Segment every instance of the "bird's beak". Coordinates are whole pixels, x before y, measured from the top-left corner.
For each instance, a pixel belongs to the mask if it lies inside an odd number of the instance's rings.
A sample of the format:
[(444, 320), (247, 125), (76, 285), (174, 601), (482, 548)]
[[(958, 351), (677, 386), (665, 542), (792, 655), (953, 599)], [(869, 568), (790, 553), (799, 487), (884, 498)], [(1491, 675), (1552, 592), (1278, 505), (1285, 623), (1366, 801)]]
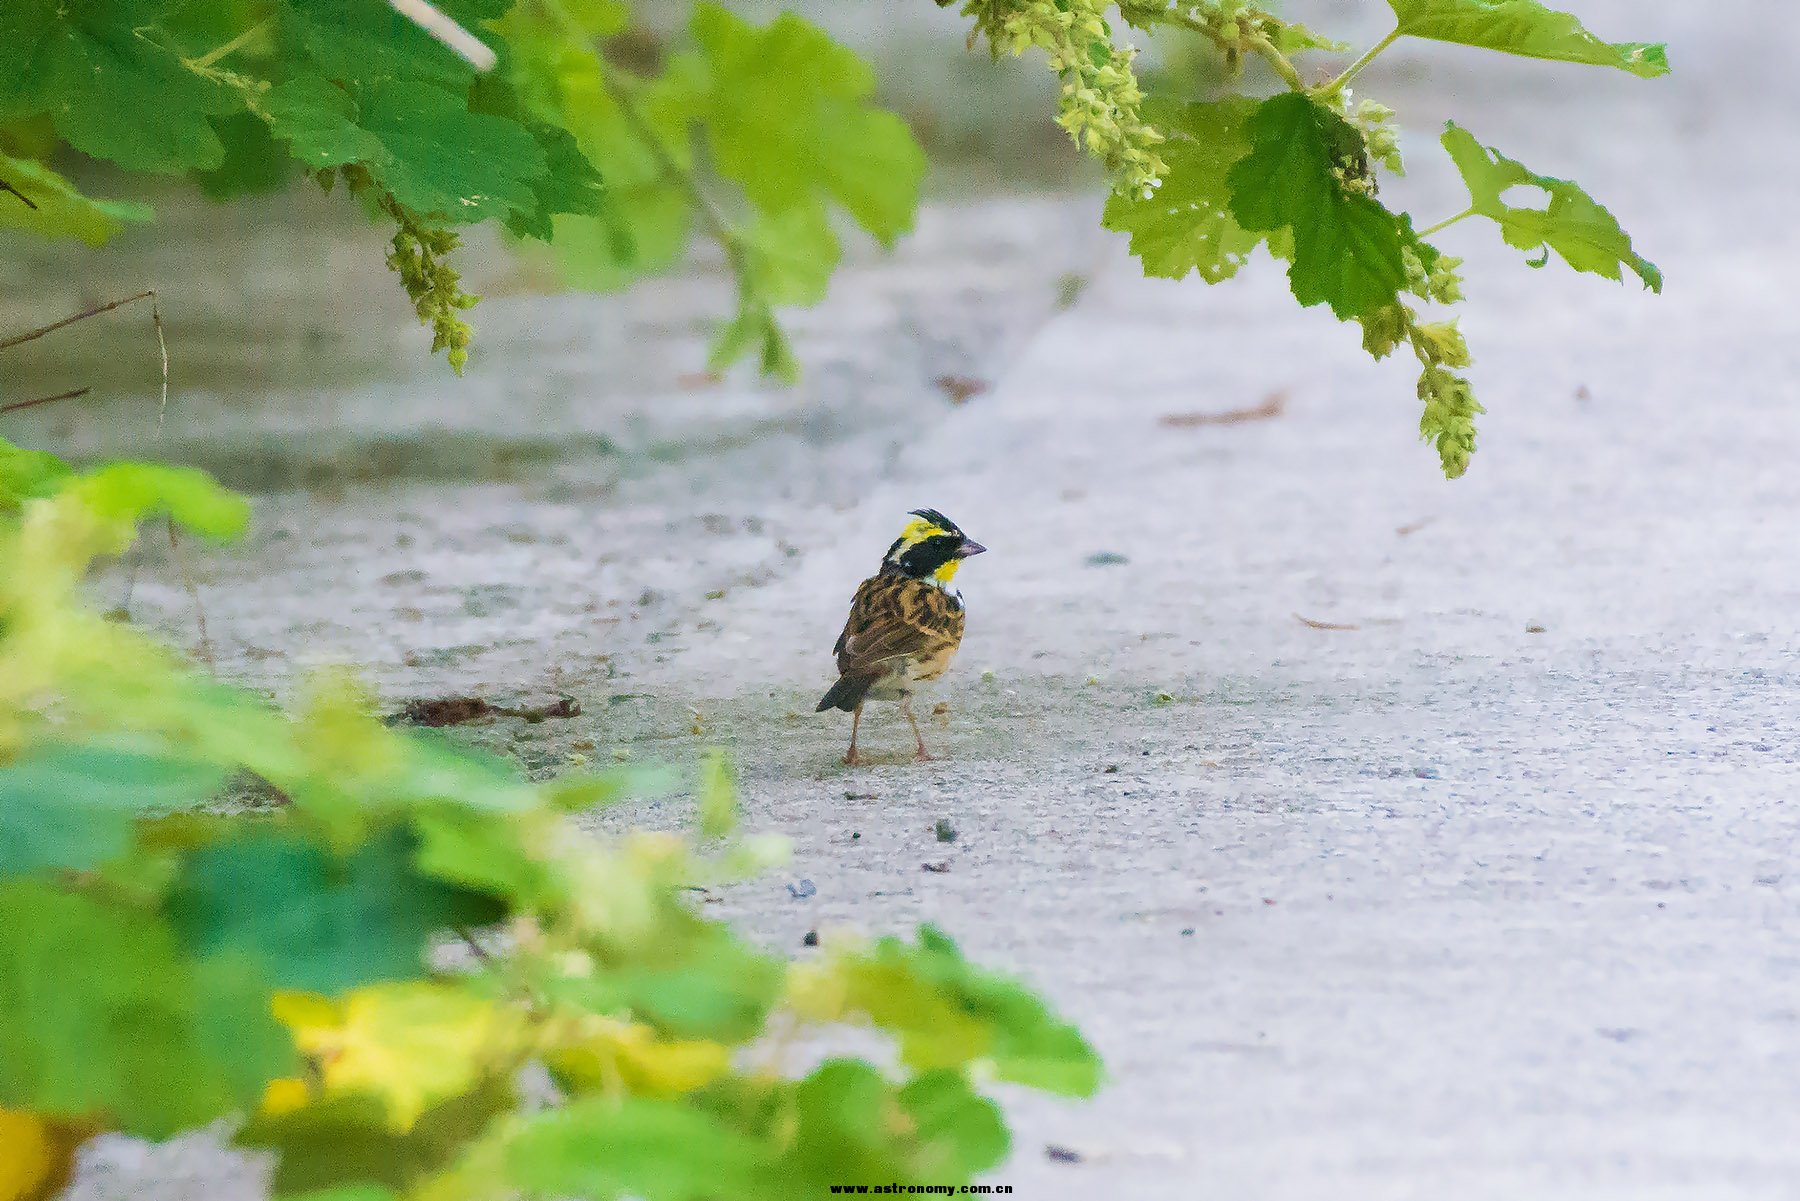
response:
[(987, 548), (972, 540), (965, 538), (956, 552), (955, 557), (961, 559), (972, 557), (985, 552)]

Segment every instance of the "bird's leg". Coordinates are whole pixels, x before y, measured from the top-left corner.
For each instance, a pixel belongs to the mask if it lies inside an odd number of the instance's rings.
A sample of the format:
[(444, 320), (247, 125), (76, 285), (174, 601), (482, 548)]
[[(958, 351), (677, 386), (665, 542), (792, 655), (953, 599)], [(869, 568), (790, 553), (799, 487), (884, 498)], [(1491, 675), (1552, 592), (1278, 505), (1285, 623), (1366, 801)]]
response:
[(915, 735), (917, 747), (915, 756), (916, 760), (922, 762), (929, 761), (933, 758), (928, 752), (924, 742), (917, 722), (911, 708), (910, 695), (901, 699), (901, 709), (909, 722)]
[(853, 726), (850, 746), (844, 758), (845, 765), (855, 766), (860, 763), (856, 747), (858, 730), (863, 707), (862, 703), (858, 703), (853, 711)]

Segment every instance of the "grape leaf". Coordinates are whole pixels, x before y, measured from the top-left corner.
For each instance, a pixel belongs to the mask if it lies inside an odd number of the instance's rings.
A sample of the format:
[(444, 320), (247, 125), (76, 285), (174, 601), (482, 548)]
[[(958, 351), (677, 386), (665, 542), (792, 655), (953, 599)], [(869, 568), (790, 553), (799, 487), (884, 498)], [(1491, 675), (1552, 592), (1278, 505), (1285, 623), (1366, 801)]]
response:
[(262, 108), (268, 117), (273, 133), (288, 144), (291, 154), (312, 168), (326, 168), (382, 159), (386, 152), (379, 139), (356, 124), (356, 104), (345, 90), (322, 77), (305, 75), (277, 84), (263, 97)]
[(915, 1137), (920, 1144), (913, 1157), (919, 1176), (924, 1179), (969, 1178), (996, 1167), (1005, 1160), (1012, 1140), (1002, 1114), (996, 1103), (974, 1091), (962, 1073), (950, 1070), (921, 1073), (901, 1088), (898, 1100), (913, 1120)]
[[(1663, 281), (1660, 269), (1634, 251), (1631, 240), (1613, 215), (1573, 182), (1535, 174), (1521, 164), (1479, 143), (1467, 130), (1449, 122), (1441, 139), (1469, 188), (1475, 212), (1498, 223), (1507, 244), (1529, 253), (1552, 249), (1575, 269), (1621, 282), (1624, 269), (1630, 269), (1650, 291), (1661, 292)], [(1548, 197), (1547, 207), (1540, 209), (1510, 205), (1502, 198), (1508, 189), (1524, 185), (1542, 190)], [(1543, 266), (1542, 258), (1532, 260), (1532, 266)]]
[(499, 914), (491, 901), (421, 876), (413, 869), (411, 838), (396, 828), (340, 859), (293, 832), (259, 832), (203, 848), (187, 857), (181, 882), (171, 895), (167, 907), (173, 928), (197, 955), (248, 954), (264, 959), (274, 986), (331, 995), (363, 984), (413, 978), (422, 972), (428, 938), (446, 928), (487, 923)]
[(257, 1113), (234, 1140), (245, 1146), (272, 1148), (280, 1153), (272, 1183), (277, 1197), (288, 1198), (314, 1190), (340, 1190), (356, 1197), (355, 1188), (404, 1190), (452, 1165), (495, 1120), (515, 1107), (518, 1099), (508, 1082), (488, 1081), (471, 1091), (429, 1109), (403, 1134), (388, 1127), (386, 1106), (376, 1098), (358, 1095), (328, 1098), (287, 1111)]
[(517, 10), (502, 25), (525, 111), (568, 128), (588, 161), (605, 164), (603, 203), (589, 215), (554, 215), (552, 247), (566, 282), (577, 287), (603, 291), (616, 290), (645, 275), (663, 271), (677, 263), (687, 245), (692, 217), (692, 199), (664, 161), (686, 168), (692, 159), (688, 129), (695, 100), (691, 74), (675, 64), (656, 81), (634, 86), (635, 105), (643, 120), (630, 120), (602, 80), (600, 63), (592, 54), (571, 53), (562, 30), (546, 27)]
[(648, 1201), (707, 1201), (722, 1197), (768, 1197), (762, 1146), (701, 1111), (673, 1102), (627, 1096), (588, 1099), (526, 1119), (506, 1141), (505, 1173), (512, 1184), (531, 1196), (633, 1197)]
[(526, 1042), (521, 1012), (452, 985), (419, 980), (356, 989), (338, 1003), (302, 994), (278, 993), (273, 1012), (292, 1031), (297, 1049), (317, 1066), (317, 1080), (325, 1096), (358, 1095), (380, 1099), (389, 1129), (398, 1135), (410, 1131), (428, 1109), (475, 1089), (482, 1080), (506, 1074), (515, 1067)]
[(0, 195), (0, 226), (23, 229), (46, 237), (75, 236), (92, 245), (100, 245), (120, 231), (124, 224), (151, 221), (153, 214), (148, 206), (131, 202), (101, 201), (84, 196), (66, 179), (37, 160), (13, 158), (0, 151), (0, 178), (33, 203), (27, 206), (18, 196)]
[(269, 192), (278, 188), (289, 178), (292, 159), (272, 135), (268, 123), (247, 111), (213, 119), (214, 130), (224, 147), (224, 158), (217, 168), (196, 172), (196, 179), (203, 193), (215, 200), (227, 200), (242, 196)]
[(103, 1113), (122, 1132), (160, 1139), (205, 1123), (256, 1101), (267, 1079), (293, 1070), (292, 1048), (267, 1011), (267, 987), (239, 962), (196, 966), (181, 957), (166, 925), (144, 911), (111, 907), (31, 881), (0, 882), (0, 1104), (73, 1118)]
[(774, 304), (814, 305), (825, 299), (833, 272), (841, 257), (841, 247), (821, 202), (804, 202), (777, 214), (759, 213), (746, 232), (751, 273), (761, 295)]
[(102, 467), (75, 480), (68, 488), (93, 514), (128, 531), (153, 514), (166, 513), (186, 529), (221, 542), (240, 535), (249, 521), (249, 506), (243, 498), (227, 490), (201, 470), (137, 462), (121, 462)]
[(1361, 135), (1343, 118), (1304, 95), (1290, 91), (1261, 102), (1245, 123), (1250, 150), (1228, 173), (1231, 213), (1243, 230), (1266, 233), (1292, 229), (1293, 247), (1289, 277), (1292, 290), (1302, 305), (1327, 303), (1341, 320), (1356, 319), (1392, 303), (1408, 281), (1403, 249), (1419, 244), (1407, 220), (1390, 212), (1371, 196), (1350, 189), (1339, 176), (1345, 162), (1362, 143)]
[(546, 172), (546, 156), (532, 135), (513, 121), (470, 111), (463, 100), (434, 86), (386, 80), (372, 86), (360, 103), (360, 124), (381, 141), (387, 155), (368, 164), (377, 181), (404, 206), (422, 214), (438, 215), (457, 222), (477, 222), (519, 211), (534, 212), (539, 202), (532, 183)]
[(1527, 57), (1616, 68), (1647, 79), (1669, 73), (1665, 45), (1646, 43), (1607, 43), (1588, 32), (1574, 16), (1544, 6), (1534, 0), (1387, 0), (1398, 18), (1400, 34), (1485, 48)]
[(1265, 235), (1245, 231), (1231, 214), (1227, 171), (1250, 150), (1243, 128), (1256, 102), (1236, 97), (1217, 102), (1172, 108), (1154, 118), (1172, 137), (1158, 149), (1167, 167), (1162, 184), (1148, 197), (1114, 191), (1107, 201), (1103, 220), (1106, 228), (1130, 234), (1130, 252), (1140, 258), (1146, 275), (1177, 280), (1196, 270), (1209, 284), (1233, 277)]
[(78, 150), (134, 170), (170, 173), (218, 166), (225, 152), (208, 119), (241, 109), (242, 99), (225, 87), (189, 69), (177, 54), (145, 32), (169, 6), (164, 0), (31, 0), (0, 5), (0, 121), (48, 112), (58, 133)]
[(500, 68), (478, 78), (470, 94), (470, 110), (516, 122), (530, 133), (544, 156), (547, 169), (533, 181), (534, 205), (509, 214), (506, 225), (514, 235), (550, 242), (554, 235), (553, 218), (560, 215), (590, 215), (598, 213), (606, 202), (600, 173), (583, 152), (573, 133), (552, 121), (536, 119), (527, 111), (523, 99), (512, 85), (512, 51), (503, 49)]
[(874, 84), (872, 72), (857, 55), (833, 42), (823, 31), (790, 13), (759, 29), (712, 2), (698, 4), (691, 23), (705, 80), (699, 114), (719, 172), (737, 182), (754, 205), (767, 214), (781, 214), (818, 195), (830, 196), (886, 246), (912, 227), (925, 166), (925, 157), (902, 120), (867, 103)]
[(48, 452), (25, 449), (0, 438), (0, 514), (18, 511), (24, 501), (52, 496), (72, 477), (71, 469), (62, 460)]
[(0, 875), (23, 874), (49, 868), (90, 869), (128, 849), (134, 817), (139, 814), (203, 804), (224, 782), (224, 770), (135, 750), (97, 745), (49, 745), (38, 748), (0, 769)]
[(846, 954), (817, 967), (798, 970), (800, 983), (789, 989), (795, 1005), (802, 1013), (822, 1021), (858, 1015), (899, 1036), (902, 1061), (920, 1071), (958, 1067), (976, 1061), (990, 1061), (997, 1077), (1065, 1095), (1088, 1096), (1099, 1086), (1100, 1060), (1075, 1028), (1056, 1019), (1038, 997), (1019, 983), (969, 964), (952, 939), (930, 924), (920, 926), (916, 946), (888, 936), (865, 952)]
[[(350, 84), (369, 84), (386, 80), (425, 82), (461, 92), (476, 75), (469, 63), (388, 4), (356, 0), (282, 0), (283, 23), (328, 77)], [(479, 23), (505, 15), (514, 0), (437, 0), (436, 7), (470, 31), (479, 34)]]

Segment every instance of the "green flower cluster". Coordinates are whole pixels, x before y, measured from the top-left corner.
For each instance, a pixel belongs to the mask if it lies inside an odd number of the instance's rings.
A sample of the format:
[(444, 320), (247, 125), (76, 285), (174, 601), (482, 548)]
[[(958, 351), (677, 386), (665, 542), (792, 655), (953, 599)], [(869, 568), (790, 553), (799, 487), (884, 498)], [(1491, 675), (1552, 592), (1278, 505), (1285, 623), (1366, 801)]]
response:
[(1165, 139), (1140, 113), (1144, 98), (1133, 69), (1136, 48), (1115, 46), (1106, 16), (1106, 0), (964, 0), (961, 11), (972, 19), (996, 58), (1003, 54), (1018, 55), (1033, 47), (1045, 51), (1048, 66), (1062, 79), (1057, 122), (1080, 148), (1099, 159), (1112, 177), (1115, 192), (1143, 196), (1157, 187), (1167, 169), (1156, 148)]
[(387, 267), (399, 278), (421, 323), (429, 325), (433, 332), (432, 352), (446, 351), (448, 364), (460, 376), (467, 362), (474, 331), (460, 315), (478, 303), (479, 297), (462, 291), (459, 272), (447, 260), (459, 244), (459, 236), (450, 229), (425, 223), (391, 197), (384, 197), (382, 207), (399, 224), (386, 259)]

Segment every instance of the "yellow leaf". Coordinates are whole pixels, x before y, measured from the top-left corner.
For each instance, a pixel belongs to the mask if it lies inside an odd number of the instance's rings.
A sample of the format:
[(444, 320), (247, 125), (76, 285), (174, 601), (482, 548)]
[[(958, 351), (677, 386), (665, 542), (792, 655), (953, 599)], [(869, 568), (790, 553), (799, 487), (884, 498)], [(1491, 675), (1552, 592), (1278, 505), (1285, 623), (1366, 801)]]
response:
[(638, 1095), (673, 1097), (703, 1087), (730, 1069), (730, 1052), (723, 1044), (702, 1040), (661, 1041), (649, 1026), (601, 1016), (584, 1015), (544, 1052), (547, 1064), (573, 1084), (584, 1089), (612, 1088)]
[(46, 1201), (60, 1192), (72, 1174), (76, 1150), (89, 1134), (89, 1130), (51, 1121), (31, 1113), (0, 1108), (0, 1201)]
[[(429, 1107), (466, 1092), (495, 1073), (513, 1070), (525, 1046), (525, 1019), (519, 1012), (445, 984), (410, 982), (355, 990), (338, 1003), (303, 994), (280, 994), (275, 1001), (275, 1014), (293, 1033), (296, 1047), (316, 1065), (325, 1095), (360, 1094), (379, 1098), (386, 1106), (390, 1129), (404, 1134)], [(297, 1094), (291, 1083), (277, 1081), (264, 1104), (292, 1108), (304, 1103), (304, 1083)]]

